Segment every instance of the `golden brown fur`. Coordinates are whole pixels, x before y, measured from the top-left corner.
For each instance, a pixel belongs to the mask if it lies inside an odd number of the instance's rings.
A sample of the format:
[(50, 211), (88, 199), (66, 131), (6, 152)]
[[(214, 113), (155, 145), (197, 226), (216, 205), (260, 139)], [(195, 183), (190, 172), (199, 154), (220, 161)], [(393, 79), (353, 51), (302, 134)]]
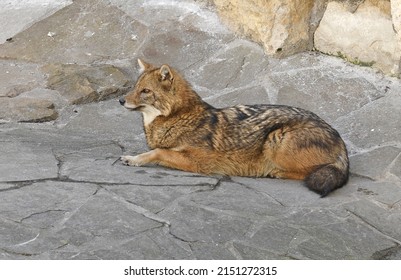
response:
[(135, 156), (122, 156), (122, 161), (128, 165), (158, 164), (172, 168), (205, 174), (219, 174), (239, 176), (271, 177), (304, 180), (308, 188), (324, 196), (347, 183), (349, 165), (346, 147), (337, 131), (313, 113), (299, 108), (276, 105), (239, 105), (234, 107), (219, 109), (213, 107), (202, 100), (192, 89), (188, 82), (169, 66), (165, 65), (158, 68), (139, 60), (142, 72), (133, 91), (119, 101), (125, 108), (142, 112), (147, 143), (151, 151)]

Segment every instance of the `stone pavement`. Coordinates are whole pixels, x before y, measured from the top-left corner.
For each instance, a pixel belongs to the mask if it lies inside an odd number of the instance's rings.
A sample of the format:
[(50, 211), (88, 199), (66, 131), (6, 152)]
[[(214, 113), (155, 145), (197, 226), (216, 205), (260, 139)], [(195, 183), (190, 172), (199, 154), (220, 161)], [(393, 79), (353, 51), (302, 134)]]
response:
[[(57, 1), (9, 0), (0, 5), (0, 14), (19, 14), (18, 22), (2, 21), (0, 59), (0, 259), (401, 259), (401, 81), (346, 63), (339, 59), (315, 53), (303, 53), (279, 60), (265, 56), (260, 46), (235, 36), (221, 23), (211, 7), (205, 6), (204, 1), (151, 1), (95, 0)], [(121, 108), (116, 97), (126, 93), (138, 75), (136, 61), (139, 57), (156, 64), (168, 63), (181, 70), (201, 96), (216, 107), (244, 103), (269, 103), (293, 105), (312, 110), (338, 129), (347, 144), (351, 158), (351, 178), (347, 185), (323, 199), (308, 190), (299, 181), (232, 177), (209, 177), (157, 167), (126, 167), (117, 160), (123, 154), (136, 154), (147, 150), (140, 115)]]

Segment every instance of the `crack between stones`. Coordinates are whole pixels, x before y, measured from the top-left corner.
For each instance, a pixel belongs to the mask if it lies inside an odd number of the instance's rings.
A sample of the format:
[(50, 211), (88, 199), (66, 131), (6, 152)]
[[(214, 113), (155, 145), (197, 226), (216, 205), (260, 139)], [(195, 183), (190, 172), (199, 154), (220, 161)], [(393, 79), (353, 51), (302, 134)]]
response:
[(61, 178), (61, 170), (63, 163), (63, 162), (60, 155), (59, 157), (54, 150), (55, 149), (51, 149), (53, 155), (57, 162), (57, 178)]
[(157, 216), (157, 215), (150, 211), (142, 207), (137, 205), (133, 202), (122, 197), (104, 187), (100, 186), (100, 187), (108, 193), (112, 195), (112, 199), (113, 198), (118, 201), (121, 202), (136, 213), (141, 215), (149, 219), (168, 227), (170, 226), (170, 222), (169, 221)]
[(401, 149), (401, 142), (395, 141), (387, 141), (389, 142), (380, 143), (382, 144), (372, 146), (367, 148), (361, 149), (355, 153), (351, 155), (351, 156), (367, 154), (367, 153), (372, 152), (378, 149), (384, 148), (388, 148), (388, 147), (392, 148), (396, 148)]
[(118, 186), (134, 186), (147, 187), (151, 186), (160, 187), (180, 187), (189, 186), (193, 187), (200, 186), (214, 186), (211, 184), (207, 183), (193, 184), (195, 185), (185, 184), (142, 184), (127, 182), (104, 182), (85, 180), (77, 180), (71, 179), (66, 176), (61, 176), (61, 178), (56, 178), (56, 177), (37, 179), (32, 180), (14, 181), (0, 182), (0, 183), (13, 184), (17, 184), (20, 186), (16, 186), (5, 189), (0, 189), (0, 193), (1, 192), (17, 189), (31, 185), (36, 183), (47, 182), (47, 181), (54, 182), (82, 183), (83, 184), (103, 185)]
[(11, 181), (1, 182), (0, 183), (10, 184), (14, 184), (16, 186), (5, 189), (0, 189), (0, 192), (8, 191), (18, 189), (29, 186), (33, 184), (42, 182), (51, 181), (60, 181), (58, 178), (54, 177), (49, 177), (51, 178), (46, 178), (30, 180), (15, 181)]
[(292, 207), (287, 205), (286, 205), (280, 201), (276, 199), (276, 198), (269, 194), (258, 190), (254, 188), (239, 182), (233, 181), (231, 182), (233, 183), (243, 187), (247, 189), (249, 189), (263, 196), (267, 197), (271, 199), (279, 205), (285, 207)]
[(20, 223), (24, 222), (23, 221), (28, 219), (36, 215), (37, 215), (53, 212), (66, 212), (66, 210), (58, 209), (52, 209), (43, 211), (40, 212), (36, 212), (31, 214), (27, 216), (22, 218), (19, 222)]
[[(205, 186), (210, 187), (208, 186), (212, 187), (208, 189), (201, 189), (193, 191), (178, 197), (169, 203), (167, 206), (174, 204), (175, 202), (183, 197), (185, 197), (189, 195), (197, 193), (210, 192), (215, 191), (221, 184), (223, 180), (224, 182), (224, 178), (219, 178), (217, 182), (214, 184), (201, 184), (190, 186), (193, 187), (200, 187)], [(163, 207), (163, 208), (155, 212), (156, 215), (162, 212), (167, 208), (165, 207)]]
[(99, 185), (96, 190), (91, 194), (90, 194), (84, 202), (79, 205), (74, 209), (70, 211), (65, 211), (66, 213), (68, 212), (68, 214), (65, 218), (61, 220), (51, 228), (50, 229), (46, 229), (46, 231), (52, 232), (56, 232), (62, 228), (66, 222), (68, 222), (83, 206), (87, 204), (87, 203), (92, 197), (96, 195), (100, 188)]
[[(172, 232), (171, 229), (172, 225), (171, 222), (158, 216), (156, 212), (156, 214), (142, 207), (137, 205), (133, 202), (122, 197), (111, 191), (107, 189), (102, 187), (102, 189), (106, 190), (109, 193), (113, 194), (113, 198), (119, 201), (128, 206), (132, 210), (136, 213), (141, 215), (149, 219), (161, 224), (160, 226), (154, 227), (150, 229), (147, 229), (139, 233), (141, 233), (146, 232), (152, 229), (158, 228), (162, 228), (163, 227), (167, 229), (167, 233), (175, 239), (179, 240), (179, 241), (187, 243), (191, 250), (191, 253), (193, 250), (191, 244), (199, 241), (187, 240), (185, 239), (180, 237)], [(218, 186), (219, 182), (215, 184)], [(161, 210), (157, 212), (159, 213), (163, 210)]]
[(168, 234), (172, 236), (173, 238), (178, 240), (182, 242), (184, 242), (188, 244), (191, 250), (192, 252), (193, 250), (193, 249), (191, 245), (193, 244), (191, 243), (195, 243), (199, 241), (195, 240), (187, 240), (171, 232), (171, 228), (169, 225), (168, 230)]
[(220, 209), (214, 207), (210, 207), (205, 205), (198, 204), (198, 203), (192, 200), (191, 200), (187, 202), (190, 205), (195, 206), (199, 208), (210, 212), (215, 213), (217, 212), (225, 215), (234, 217), (247, 218), (249, 219), (249, 216), (232, 210)]
[(396, 163), (401, 157), (401, 151), (387, 167), (385, 170), (385, 172), (387, 172), (392, 174), (391, 171), (394, 167)]
[(371, 259), (376, 260), (384, 260), (388, 259), (394, 254), (400, 251), (401, 251), (401, 246), (398, 244), (395, 245), (386, 249), (381, 250), (376, 252), (372, 254)]
[(28, 257), (37, 256), (41, 254), (37, 253), (29, 253), (17, 252), (3, 248), (0, 248), (0, 250), (8, 254), (19, 256)]
[(366, 179), (372, 182), (377, 181), (374, 178), (370, 177), (367, 175), (360, 174), (352, 172), (350, 172), (350, 176), (363, 179)]
[(126, 152), (126, 148), (121, 144), (117, 141), (115, 140), (111, 140), (111, 143), (116, 145), (117, 146), (121, 149), (121, 154), (124, 154)]
[(30, 181), (22, 181), (20, 182), (0, 182), (3, 183), (12, 185), (14, 185), (9, 188), (4, 189), (0, 189), (0, 192), (4, 192), (9, 191), (20, 189), (25, 187), (30, 186), (34, 183)]
[(217, 190), (221, 185), (222, 182), (227, 181), (226, 177), (222, 177), (224, 178), (218, 178), (216, 183), (214, 184), (199, 184), (194, 186), (209, 186), (212, 188), (203, 190), (201, 189), (190, 193), (194, 193), (211, 192)]
[[(214, 212), (219, 212), (223, 214), (235, 217), (250, 218), (246, 215), (243, 215), (240, 213), (230, 210), (220, 209), (199, 204), (193, 200), (189, 200), (188, 202), (204, 210)], [(197, 190), (189, 194), (207, 192), (212, 192), (216, 190), (220, 187), (223, 182), (229, 182), (234, 184), (238, 184), (242, 186), (248, 187), (239, 183), (232, 181), (230, 177), (229, 176), (225, 176), (219, 179), (218, 179), (217, 183), (213, 185), (211, 189), (203, 190)], [(174, 203), (177, 200), (173, 200), (170, 204)], [(163, 210), (161, 210), (157, 212), (161, 212)]]
[(393, 209), (397, 204), (401, 202), (401, 199), (398, 200), (392, 204), (390, 205), (389, 206), (390, 209)]

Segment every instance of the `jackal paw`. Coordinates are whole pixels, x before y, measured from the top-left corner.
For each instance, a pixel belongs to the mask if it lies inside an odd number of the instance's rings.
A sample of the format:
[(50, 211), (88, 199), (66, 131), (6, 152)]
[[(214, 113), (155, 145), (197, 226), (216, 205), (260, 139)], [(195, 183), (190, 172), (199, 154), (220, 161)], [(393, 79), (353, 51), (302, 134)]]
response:
[(138, 156), (121, 156), (120, 159), (124, 165), (131, 166), (140, 166), (144, 164), (145, 163), (141, 160), (140, 155), (136, 155)]

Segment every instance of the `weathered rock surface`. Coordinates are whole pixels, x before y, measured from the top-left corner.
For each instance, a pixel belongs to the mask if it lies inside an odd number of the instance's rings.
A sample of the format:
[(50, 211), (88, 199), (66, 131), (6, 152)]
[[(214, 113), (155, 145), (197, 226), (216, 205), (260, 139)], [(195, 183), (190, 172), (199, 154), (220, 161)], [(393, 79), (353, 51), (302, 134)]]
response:
[(315, 28), (312, 23), (316, 21), (315, 17), (324, 7), (320, 1), (309, 0), (305, 1), (298, 0), (294, 1), (284, 1), (276, 0), (266, 1), (254, 0), (250, 1), (240, 0), (225, 1), (221, 0), (213, 0), (214, 3), (220, 15), (235, 31), (250, 37), (254, 41), (262, 43), (267, 53), (279, 56), (286, 56), (294, 53), (312, 48), (311, 31)]
[[(13, 40), (4, 44), (0, 47), (0, 57), (21, 59), (35, 62), (56, 63), (76, 63), (81, 64), (90, 63), (96, 61), (106, 61), (110, 59), (132, 57), (141, 43), (147, 32), (147, 28), (133, 19), (129, 17), (115, 6), (106, 5), (102, 0), (78, 0), (69, 5), (43, 20), (36, 23), (28, 29), (13, 37)], [(96, 13), (96, 17), (92, 16)]]
[[(39, 87), (54, 89), (53, 95), (42, 99), (54, 103), (57, 113), (68, 104), (85, 103), (102, 100), (125, 93), (137, 76), (136, 61), (138, 56), (149, 59), (154, 63), (168, 63), (185, 67), (194, 67), (203, 61), (209, 53), (217, 51), (234, 38), (233, 34), (229, 32), (219, 23), (217, 15), (190, 2), (186, 2), (179, 6), (161, 2), (138, 1), (131, 3), (124, 1), (114, 1), (116, 5), (108, 5), (104, 0), (81, 1), (74, 2), (31, 26), (26, 30), (13, 36), (13, 40), (0, 45), (0, 57), (8, 60), (13, 59), (15, 67), (2, 63), (7, 71), (0, 73), (0, 79), (6, 87), (0, 87), (0, 96), (14, 97), (22, 93), (29, 93), (31, 89)], [(26, 118), (8, 113), (7, 118), (1, 121), (18, 121)], [(180, 24), (171, 25), (178, 17)], [(182, 53), (192, 53), (183, 57)], [(10, 99), (11, 103), (17, 102)], [(152, 30), (151, 36), (148, 30)]]
[(46, 179), (58, 178), (57, 160), (49, 147), (39, 146), (32, 142), (24, 145), (17, 139), (16, 141), (10, 141), (2, 142), (6, 139), (2, 137), (2, 141), (0, 149), (0, 160), (1, 182), (20, 182), (47, 178)]
[(4, 43), (7, 39), (10, 40), (16, 34), (26, 29), (30, 26), (67, 5), (71, 4), (72, 0), (41, 1), (29, 0), (22, 0), (18, 1), (0, 1), (0, 25), (3, 29), (0, 35), (0, 44)]
[(2, 71), (0, 71), (0, 81), (1, 85), (0, 90), (0, 98), (4, 97), (8, 97), (12, 98), (17, 96), (24, 92), (31, 90), (37, 87), (44, 86), (46, 81), (45, 75), (40, 69), (40, 65), (33, 63), (29, 63), (21, 61), (0, 60), (0, 66)]
[(58, 114), (55, 109), (54, 105), (51, 101), (45, 100), (36, 99), (31, 97), (16, 97), (14, 98), (0, 97), (0, 122), (4, 122), (12, 120), (22, 122), (43, 122), (55, 120), (57, 118)]
[(370, 149), (382, 146), (391, 146), (395, 143), (398, 143), (401, 138), (401, 126), (400, 122), (396, 121), (399, 117), (401, 113), (401, 109), (399, 105), (401, 101), (401, 97), (398, 92), (399, 92), (398, 84), (387, 92), (386, 96), (375, 101), (367, 104), (359, 109), (352, 112), (346, 116), (340, 117), (336, 122), (341, 133), (355, 145), (354, 148), (358, 151), (365, 149)]
[(263, 45), (265, 53), (279, 57), (284, 57), (301, 51), (310, 50), (314, 48), (325, 53), (341, 57), (355, 64), (366, 66), (372, 66), (388, 75), (399, 77), (401, 70), (400, 66), (401, 62), (401, 4), (399, 0), (358, 0), (354, 1), (342, 0), (334, 1), (330, 0), (286, 1), (273, 0), (267, 1), (253, 0), (249, 1), (241, 0), (208, 0), (200, 1), (215, 7), (224, 21), (237, 33), (244, 35)]
[(391, 0), (391, 13), (393, 21), (393, 25), (399, 39), (401, 38), (401, 1), (399, 0)]
[(47, 87), (51, 89), (56, 90), (67, 99), (69, 104), (80, 104), (103, 100), (121, 95), (127, 91), (130, 80), (126, 75), (117, 68), (111, 65), (88, 66), (73, 64), (51, 64), (44, 66), (43, 70), (49, 75), (47, 83)]
[[(371, 66), (380, 70), (387, 74), (397, 76), (400, 74), (401, 54), (401, 45), (397, 31), (393, 26), (392, 16), (390, 10), (390, 1), (379, 1), (367, 0), (358, 6), (355, 12), (350, 12), (346, 3), (329, 2), (324, 15), (315, 33), (314, 41), (316, 49), (322, 52), (339, 56), (344, 58), (356, 64)], [(394, 22), (397, 22), (397, 4), (392, 4), (395, 15)]]
[[(374, 180), (380, 179), (385, 177), (389, 167), (392, 163), (401, 153), (401, 149), (389, 146), (387, 147), (380, 147), (371, 151), (367, 153), (362, 153), (354, 156), (350, 158), (351, 163), (354, 167), (353, 170), (354, 174), (370, 178)], [(372, 161), (378, 164), (372, 165)]]

